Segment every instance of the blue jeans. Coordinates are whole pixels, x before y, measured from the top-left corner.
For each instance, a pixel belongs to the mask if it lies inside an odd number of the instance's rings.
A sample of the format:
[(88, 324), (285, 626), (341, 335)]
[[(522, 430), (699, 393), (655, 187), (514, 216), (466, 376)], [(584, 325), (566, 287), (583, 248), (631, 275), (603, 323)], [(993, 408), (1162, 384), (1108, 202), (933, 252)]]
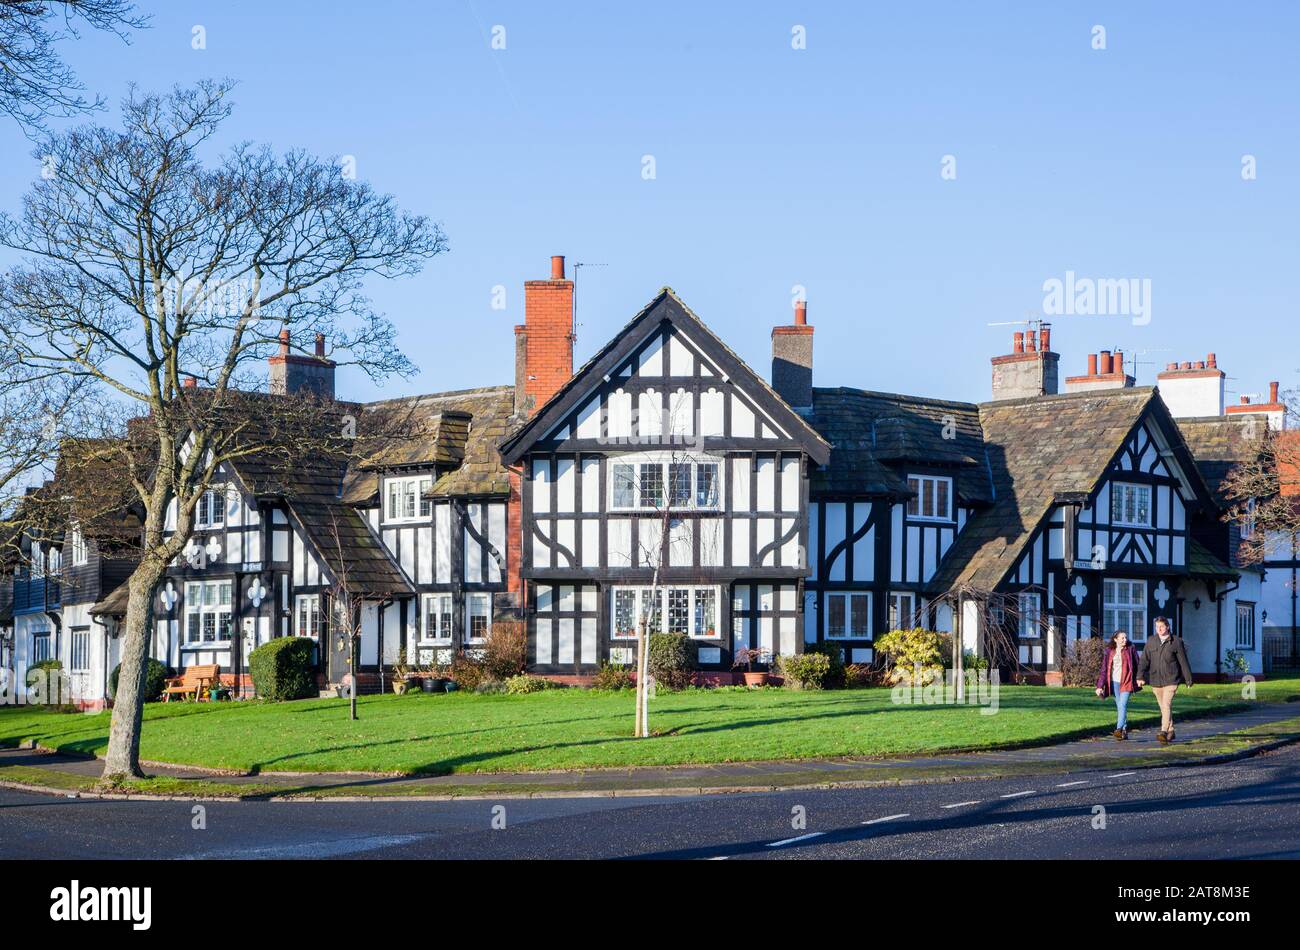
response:
[(1127, 692), (1120, 692), (1121, 682), (1112, 680), (1112, 692), (1117, 708), (1117, 723), (1116, 728), (1121, 730), (1127, 728), (1127, 706), (1131, 694)]

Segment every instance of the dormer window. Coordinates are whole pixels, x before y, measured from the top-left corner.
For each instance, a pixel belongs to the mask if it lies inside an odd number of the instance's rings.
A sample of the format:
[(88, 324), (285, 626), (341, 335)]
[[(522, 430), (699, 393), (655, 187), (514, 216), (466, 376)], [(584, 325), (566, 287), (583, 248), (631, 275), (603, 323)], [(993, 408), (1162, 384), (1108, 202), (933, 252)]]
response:
[(393, 478), (387, 479), (386, 512), (386, 520), (390, 522), (399, 521), (411, 521), (430, 518), (432, 511), (432, 502), (423, 495), (432, 486), (432, 478), (428, 475)]
[(952, 521), (952, 478), (945, 476), (908, 475), (908, 486), (913, 495), (908, 502), (907, 513), (909, 518), (917, 520)]
[(1131, 527), (1149, 528), (1152, 523), (1151, 486), (1142, 484), (1122, 483), (1114, 483), (1112, 491), (1112, 524)]

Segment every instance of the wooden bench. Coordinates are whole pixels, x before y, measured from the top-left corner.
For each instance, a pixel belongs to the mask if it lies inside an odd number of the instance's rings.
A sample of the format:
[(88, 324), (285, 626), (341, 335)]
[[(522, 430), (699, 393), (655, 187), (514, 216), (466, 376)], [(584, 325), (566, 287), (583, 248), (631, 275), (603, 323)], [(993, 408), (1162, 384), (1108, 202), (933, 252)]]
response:
[(169, 678), (163, 693), (165, 702), (170, 702), (173, 696), (179, 695), (183, 701), (192, 694), (195, 701), (199, 701), (206, 688), (216, 683), (219, 675), (219, 664), (189, 666), (182, 676)]

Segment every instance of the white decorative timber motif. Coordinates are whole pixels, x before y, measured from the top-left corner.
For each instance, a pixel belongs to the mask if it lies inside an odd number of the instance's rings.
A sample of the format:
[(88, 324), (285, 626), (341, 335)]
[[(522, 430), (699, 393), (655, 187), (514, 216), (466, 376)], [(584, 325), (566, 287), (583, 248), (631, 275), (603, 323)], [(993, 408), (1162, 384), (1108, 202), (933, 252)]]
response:
[(1081, 606), (1088, 592), (1087, 587), (1080, 576), (1076, 575), (1073, 586), (1069, 589), (1077, 605)]
[(248, 599), (254, 608), (258, 608), (265, 597), (267, 593), (265, 586), (256, 578), (250, 584), (247, 593)]
[(165, 588), (160, 593), (160, 601), (165, 611), (170, 612), (178, 599), (178, 594), (172, 582), (168, 581)]
[(192, 537), (188, 542), (182, 554), (185, 559), (190, 566), (196, 569), (202, 569), (205, 565), (205, 554), (204, 549), (197, 544)]
[(204, 549), (208, 562), (215, 562), (219, 560), (222, 551), (222, 547), (220, 542), (216, 536), (211, 536)]
[(1161, 610), (1163, 610), (1172, 593), (1167, 588), (1164, 581), (1161, 580), (1154, 592), (1154, 597)]

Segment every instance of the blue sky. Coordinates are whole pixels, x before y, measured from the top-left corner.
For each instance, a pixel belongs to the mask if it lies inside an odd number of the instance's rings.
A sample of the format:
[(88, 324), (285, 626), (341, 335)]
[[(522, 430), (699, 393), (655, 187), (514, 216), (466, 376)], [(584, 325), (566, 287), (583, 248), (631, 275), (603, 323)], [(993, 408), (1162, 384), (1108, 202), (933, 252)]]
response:
[[(417, 278), (370, 287), (421, 374), (378, 386), (346, 370), (339, 395), (361, 398), (512, 382), (513, 324), (522, 321), (522, 281), (547, 276), (549, 254), (601, 265), (579, 271), (577, 362), (584, 360), (666, 283), (764, 376), (770, 363), (770, 326), (790, 319), (793, 286), (804, 286), (816, 335), (815, 382), (972, 400), (988, 398), (989, 357), (1008, 350), (1012, 327), (988, 326), (1041, 313), (1044, 281), (1066, 275), (1151, 280), (1151, 321), (1138, 327), (1126, 316), (1068, 316), (1053, 321), (1064, 373), (1083, 373), (1087, 352), (1118, 346), (1137, 356), (1140, 384), (1165, 363), (1217, 353), (1231, 391), (1259, 393), (1271, 379), (1300, 384), (1295, 298), (1300, 200), (1300, 79), (1294, 48), (1300, 12), (1292, 3), (743, 3), (246, 2), (143, 2), (154, 22), (130, 44), (90, 35), (65, 51), (87, 85), (116, 103), (131, 80), (149, 89), (225, 75), (240, 81), (227, 136), (357, 158), (358, 175), (443, 224), (452, 246)], [(27, 144), (10, 124), (0, 127), (0, 206), (12, 211), (36, 171)], [(1257, 179), (1242, 180), (1242, 156), (1255, 156)], [(490, 307), (495, 285), (508, 288), (505, 311)], [(207, 49), (191, 49), (192, 26), (205, 27)], [(1105, 26), (1106, 50), (1092, 49), (1093, 25)], [(794, 26), (806, 28), (806, 50), (791, 49)], [(956, 179), (941, 178), (943, 156), (955, 157)], [(496, 25), (505, 27), (506, 49), (489, 48)], [(656, 178), (642, 178), (644, 155), (654, 155)]]

